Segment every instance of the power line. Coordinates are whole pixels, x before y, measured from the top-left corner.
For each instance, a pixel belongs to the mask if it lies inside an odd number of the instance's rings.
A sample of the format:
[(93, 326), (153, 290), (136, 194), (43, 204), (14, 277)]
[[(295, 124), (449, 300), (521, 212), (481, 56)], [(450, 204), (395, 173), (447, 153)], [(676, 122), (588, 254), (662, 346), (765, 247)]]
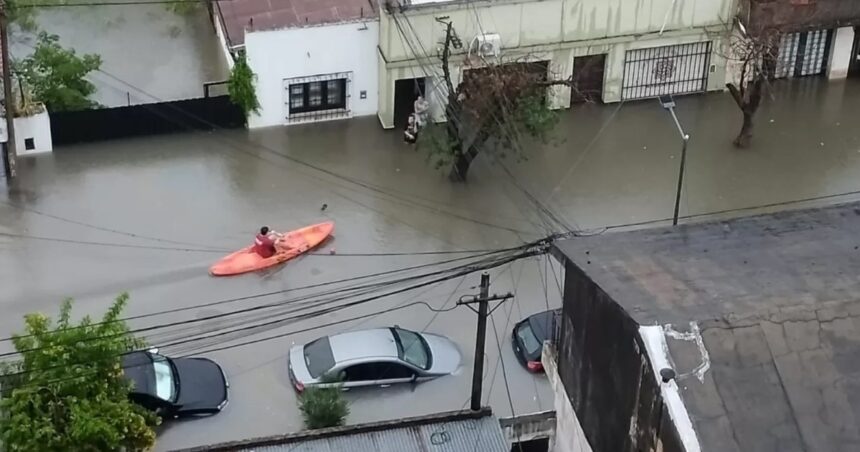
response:
[[(124, 335), (151, 331), (178, 326), (186, 326), (192, 324), (214, 320), (246, 313), (255, 312), (296, 302), (320, 297), (316, 293), (296, 299), (279, 301), (274, 303), (256, 306), (214, 315), (162, 324), (158, 324), (108, 336), (91, 338), (86, 340), (94, 340), (105, 339)], [(398, 280), (336, 290), (325, 295), (331, 295), (344, 292), (357, 291), (363, 289), (376, 289), (401, 283), (443, 275), (448, 272), (455, 271), (473, 271), (471, 265), (461, 265), (451, 268), (420, 275), (402, 278)], [(312, 302), (320, 305), (329, 304), (354, 297), (356, 294), (349, 294), (326, 301)], [(40, 350), (40, 346), (35, 348), (13, 352), (0, 353), (0, 357), (8, 357), (28, 352)], [(278, 319), (259, 325), (255, 325), (254, 328), (270, 325), (275, 325), (285, 319)], [(479, 269), (486, 265), (492, 265), (492, 260), (477, 266)], [(411, 289), (407, 288), (389, 293), (393, 295)], [(263, 318), (271, 318), (272, 313), (265, 313)], [(300, 308), (287, 311), (287, 313), (302, 310)], [(442, 276), (437, 281), (444, 281), (447, 277)], [(421, 283), (418, 287), (425, 287), (428, 283)], [(67, 331), (78, 327), (72, 327), (63, 331)], [(246, 328), (230, 332), (244, 331)], [(97, 323), (86, 326), (100, 325)], [(5, 340), (11, 340), (14, 338), (6, 338)], [(20, 337), (33, 337), (29, 335)]]
[[(301, 320), (335, 312), (408, 291), (435, 284), (469, 274), (478, 271), (485, 270), (506, 264), (518, 259), (536, 254), (535, 250), (512, 256), (497, 262), (493, 262), (477, 267), (468, 267), (454, 274), (419, 283), (408, 287), (382, 294), (364, 298), (337, 306), (323, 309), (308, 313), (295, 316), (291, 318), (271, 321), (267, 323), (281, 323), (287, 320)], [(164, 348), (200, 340), (223, 336), (235, 332), (259, 327), (263, 324), (225, 332), (218, 332), (199, 338), (187, 339), (168, 344), (162, 344)], [(66, 364), (37, 369), (32, 369), (20, 372), (8, 373), (5, 377), (16, 377), (36, 371), (46, 371), (70, 365)], [(71, 365), (81, 365), (88, 364), (88, 362), (79, 362)], [(123, 354), (137, 351), (142, 351), (147, 349), (131, 350)]]
[(21, 234), (0, 232), (0, 236), (19, 239), (45, 241), (78, 245), (83, 245), (109, 247), (140, 249), (188, 252), (209, 253), (221, 253), (230, 252), (228, 250), (193, 248), (183, 248), (127, 244), (67, 239), (50, 237), (36, 236), (25, 234)]
[[(508, 400), (512, 416), (515, 417), (516, 413), (513, 403), (505, 365), (502, 353), (498, 331), (495, 323), (494, 316), (490, 315), (490, 319), (493, 325), (494, 334), (496, 339), (498, 351), (501, 362), (502, 374)], [(520, 452), (523, 452), (522, 443), (520, 440), (519, 432), (517, 432), (517, 443)]]
[[(417, 301), (408, 304), (385, 310), (319, 325), (291, 331), (284, 333), (254, 340), (206, 350), (194, 354), (206, 354), (234, 348), (242, 347), (276, 339), (290, 335), (307, 332), (353, 321), (368, 318), (418, 305), (422, 305), (434, 312), (439, 312), (440, 310), (434, 308), (425, 301)], [(17, 386), (12, 389), (29, 388), (38, 388), (50, 385), (92, 376), (92, 372), (72, 377), (68, 377), (52, 380), (34, 385), (25, 384), (22, 386)], [(15, 377), (46, 370), (47, 369), (31, 369), (29, 370), (16, 372), (3, 375), (0, 378)], [(123, 370), (139, 367), (142, 365), (126, 366), (122, 365)], [(144, 350), (133, 350), (122, 354), (124, 355)], [(181, 355), (173, 358), (184, 358), (191, 355)], [(456, 306), (444, 310), (450, 311), (456, 308)], [(82, 364), (89, 364), (94, 363), (91, 361)], [(63, 366), (54, 366), (53, 368), (65, 367)], [(112, 358), (117, 356), (109, 356)]]
[[(139, 333), (177, 326), (183, 326), (278, 307), (303, 301), (298, 308), (290, 309), (279, 314), (287, 314), (301, 311), (303, 304), (321, 306), (345, 300), (355, 296), (369, 293), (375, 290), (405, 282), (414, 281), (438, 276), (439, 278), (370, 298), (369, 301), (441, 282), (465, 274), (503, 264), (511, 259), (519, 259), (517, 254), (496, 260), (486, 259), (477, 263), (472, 263), (434, 272), (403, 278), (398, 280), (336, 290), (330, 293), (314, 294), (290, 300), (284, 300), (277, 302), (199, 318), (149, 326), (111, 335), (84, 339), (88, 341), (117, 337), (127, 334)], [(194, 339), (189, 339), (184, 332), (176, 338), (181, 340), (163, 346), (179, 345), (197, 340), (207, 339), (252, 330), (258, 330), (264, 327), (278, 327), (286, 321), (300, 318), (304, 315), (298, 315), (293, 317), (277, 318), (261, 324), (257, 324)], [(313, 312), (314, 315), (330, 313), (350, 306), (364, 303), (358, 301)], [(262, 313), (259, 318), (252, 318), (238, 321), (235, 326), (239, 326), (262, 319), (271, 319), (276, 313)], [(326, 300), (306, 301), (325, 295), (331, 295), (350, 291), (357, 292)], [(35, 348), (13, 352), (1, 353), (0, 357), (7, 357), (28, 352), (40, 350), (41, 346)], [(453, 275), (440, 276), (453, 271)], [(366, 290), (359, 294), (358, 290)], [(73, 327), (65, 330), (73, 329), (78, 327)], [(93, 326), (98, 324), (87, 325)]]
[[(159, 250), (208, 253), (225, 253), (234, 251), (227, 249), (211, 249), (166, 247), (105, 242), (89, 241), (51, 237), (37, 236), (26, 234), (21, 234), (0, 232), (0, 236), (30, 240), (46, 241), (82, 245)], [(301, 256), (359, 257), (381, 257), (446, 255), (467, 254), (489, 252), (495, 251), (490, 249), (475, 249), (471, 250), (453, 250), (386, 252), (338, 252), (334, 253), (314, 252), (310, 252), (302, 253)]]
[[(525, 249), (525, 247), (520, 246), (483, 253), (473, 256), (460, 257), (437, 262), (423, 264), (380, 272), (302, 286), (298, 287), (248, 295), (165, 310), (125, 317), (116, 321), (130, 321), (191, 310), (244, 301), (291, 292), (323, 287), (401, 273), (413, 270), (441, 265), (500, 254)], [(353, 288), (346, 288), (333, 291), (328, 294), (374, 286), (370, 284)], [(12, 341), (13, 337), (0, 338), (0, 342)], [(89, 325), (94, 326), (102, 325), (102, 321)], [(16, 336), (20, 338), (32, 337), (32, 335)], [(542, 242), (532, 242), (536, 245)], [(74, 329), (80, 327), (70, 327)]]
[(171, 244), (204, 248), (209, 248), (208, 246), (189, 242), (178, 241), (129, 232), (111, 228), (96, 225), (55, 215), (31, 208), (18, 205), (8, 201), (0, 200), (0, 204), (6, 205), (16, 209), (64, 222), (92, 229), (135, 238), (142, 239)]
[[(338, 173), (278, 151), (262, 144), (245, 142), (241, 144), (247, 144), (281, 158), (318, 172), (363, 188), (369, 191), (403, 201), (412, 207), (416, 206), (428, 211), (445, 215), (465, 221), (506, 231), (526, 233), (528, 232), (478, 219), (447, 210), (421, 203), (408, 198), (415, 195), (403, 195), (394, 190), (386, 188), (355, 178)], [(169, 103), (164, 105), (200, 122), (216, 130), (221, 129), (217, 125)], [(161, 99), (99, 68), (99, 72), (144, 94), (158, 101)], [(253, 157), (265, 160), (260, 156), (248, 151), (238, 144), (227, 144), (232, 148)], [(331, 190), (330, 182), (297, 170), (291, 167), (284, 168), (294, 171), (323, 183)], [(349, 197), (332, 190), (339, 196), (368, 209), (375, 210), (371, 207), (356, 201)], [(218, 143), (224, 142), (229, 143), (234, 140), (226, 138)], [(156, 111), (143, 103), (143, 107)], [(166, 119), (178, 124), (178, 122), (170, 118)], [(196, 129), (186, 125), (191, 131)]]

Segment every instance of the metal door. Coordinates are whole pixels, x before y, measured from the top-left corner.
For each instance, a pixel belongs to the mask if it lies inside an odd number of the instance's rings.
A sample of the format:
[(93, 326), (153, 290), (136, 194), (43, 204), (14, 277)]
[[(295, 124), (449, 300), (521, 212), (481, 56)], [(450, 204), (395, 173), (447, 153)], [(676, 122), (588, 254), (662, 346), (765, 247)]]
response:
[(781, 38), (779, 54), (775, 74), (776, 78), (786, 78), (799, 77), (823, 74), (826, 70), (827, 60), (832, 42), (832, 30), (815, 30), (817, 31), (789, 33)]
[(622, 100), (629, 100), (649, 98), (669, 94), (681, 94), (705, 92), (707, 85), (711, 53), (711, 42), (699, 42), (695, 43), (630, 50), (626, 52), (622, 90)]

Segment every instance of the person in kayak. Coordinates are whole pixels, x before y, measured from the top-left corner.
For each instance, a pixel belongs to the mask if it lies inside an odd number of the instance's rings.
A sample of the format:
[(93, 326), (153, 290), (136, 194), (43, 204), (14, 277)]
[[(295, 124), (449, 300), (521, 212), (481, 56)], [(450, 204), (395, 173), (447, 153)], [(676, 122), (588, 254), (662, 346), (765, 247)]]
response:
[(256, 235), (254, 243), (254, 251), (262, 257), (267, 258), (272, 256), (278, 251), (277, 246), (277, 241), (281, 235), (271, 230), (267, 226), (263, 226), (258, 234)]

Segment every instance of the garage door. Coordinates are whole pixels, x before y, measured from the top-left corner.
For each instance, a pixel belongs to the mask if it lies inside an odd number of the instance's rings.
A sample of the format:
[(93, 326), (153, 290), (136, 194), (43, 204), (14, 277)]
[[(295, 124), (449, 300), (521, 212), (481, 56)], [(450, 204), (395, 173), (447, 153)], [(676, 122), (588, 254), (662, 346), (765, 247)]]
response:
[(650, 98), (667, 94), (685, 94), (706, 91), (711, 51), (711, 41), (687, 44), (630, 50), (626, 52), (622, 90), (622, 100)]
[(778, 60), (775, 74), (777, 78), (789, 78), (823, 74), (826, 69), (827, 56), (832, 42), (832, 30), (819, 30), (815, 31), (792, 33), (784, 35), (781, 40)]

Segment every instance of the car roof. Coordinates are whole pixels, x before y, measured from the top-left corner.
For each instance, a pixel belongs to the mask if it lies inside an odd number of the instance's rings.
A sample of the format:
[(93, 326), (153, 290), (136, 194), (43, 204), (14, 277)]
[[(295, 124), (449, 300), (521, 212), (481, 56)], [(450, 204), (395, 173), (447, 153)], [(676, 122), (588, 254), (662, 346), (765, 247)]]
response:
[(387, 328), (378, 328), (338, 334), (329, 337), (332, 354), (336, 363), (373, 358), (398, 358), (397, 344), (391, 330)]
[(538, 313), (531, 316), (527, 319), (528, 323), (537, 339), (542, 342), (551, 338), (555, 327), (554, 323), (558, 321), (561, 311), (560, 309), (556, 309)]

